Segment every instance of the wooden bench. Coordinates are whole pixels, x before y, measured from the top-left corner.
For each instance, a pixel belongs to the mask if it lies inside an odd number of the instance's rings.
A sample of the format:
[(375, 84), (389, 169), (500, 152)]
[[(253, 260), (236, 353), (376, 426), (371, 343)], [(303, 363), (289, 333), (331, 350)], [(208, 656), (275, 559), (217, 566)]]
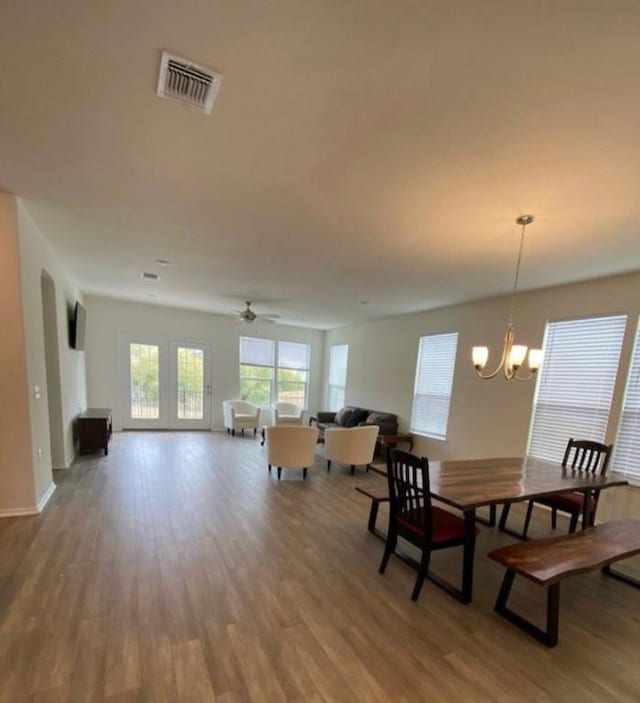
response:
[[(495, 611), (549, 647), (555, 647), (558, 641), (559, 597), (560, 582), (568, 576), (590, 572), (602, 567), (603, 573), (614, 576), (636, 586), (640, 585), (632, 578), (612, 573), (609, 568), (610, 564), (640, 553), (640, 520), (628, 519), (604, 523), (578, 532), (558, 537), (510, 545), (490, 552), (489, 557), (505, 566), (507, 570), (495, 606)], [(507, 602), (516, 573), (542, 586), (547, 587), (547, 615), (546, 632), (539, 628), (507, 607)]]
[(356, 486), (355, 490), (369, 498), (371, 501), (371, 505), (368, 522), (368, 530), (379, 537), (380, 535), (376, 528), (376, 523), (380, 502), (389, 502), (389, 496), (385, 494), (376, 493), (368, 489)]

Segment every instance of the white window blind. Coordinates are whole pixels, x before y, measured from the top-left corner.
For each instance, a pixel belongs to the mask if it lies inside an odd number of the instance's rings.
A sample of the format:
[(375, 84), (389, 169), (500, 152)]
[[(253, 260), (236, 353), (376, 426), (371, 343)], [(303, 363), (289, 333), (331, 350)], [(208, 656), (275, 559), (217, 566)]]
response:
[(277, 351), (277, 402), (287, 402), (295, 404), (299, 407), (306, 408), (307, 404), (308, 383), (310, 363), (310, 346), (302, 343), (288, 342), (278, 342)]
[(273, 394), (273, 387), (275, 356), (275, 342), (271, 340), (248, 337), (240, 337), (240, 350), (239, 354), (240, 368), (240, 394), (242, 399), (252, 402), (259, 406), (266, 407), (270, 404)]
[(327, 394), (328, 410), (332, 411), (336, 411), (345, 406), (347, 369), (349, 348), (348, 344), (337, 344), (331, 346), (330, 351), (329, 374)]
[(618, 431), (617, 439), (614, 446), (613, 469), (632, 477), (640, 479), (640, 323), (639, 321), (623, 405)]
[(275, 351), (275, 342), (271, 340), (247, 337), (240, 337), (240, 363), (253, 366), (274, 367)]
[(458, 338), (458, 333), (448, 333), (421, 337), (419, 347), (415, 380), (411, 425), (411, 431), (440, 439), (446, 438)]
[(626, 315), (618, 315), (551, 322), (547, 323), (545, 334), (543, 363), (538, 376), (527, 452), (533, 456), (561, 463), (569, 438), (604, 442), (606, 434), (626, 322)]
[(309, 345), (291, 342), (278, 342), (278, 367), (282, 368), (293, 369), (308, 370), (310, 361), (310, 349)]

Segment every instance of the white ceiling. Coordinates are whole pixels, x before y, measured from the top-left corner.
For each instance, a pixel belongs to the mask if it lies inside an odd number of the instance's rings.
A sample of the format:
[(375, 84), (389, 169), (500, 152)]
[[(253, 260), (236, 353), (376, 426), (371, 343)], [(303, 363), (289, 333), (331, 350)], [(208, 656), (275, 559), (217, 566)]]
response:
[[(257, 299), (256, 311), (281, 313), (284, 322), (326, 328), (370, 317), (430, 308), (508, 291), (511, 283), (519, 233), (513, 219), (522, 212), (534, 212), (538, 221), (529, 228), (521, 281), (526, 289), (640, 268), (638, 226), (640, 211), (640, 4), (635, 0), (438, 1), (325, 0), (149, 2), (144, 0), (51, 2), (14, 0), (2, 4), (0, 21), (0, 183), (25, 199), (29, 210), (81, 286), (88, 292), (230, 313), (246, 298)], [(163, 48), (225, 74), (211, 117), (154, 96), (158, 62)], [(142, 270), (160, 271), (159, 283), (141, 281)], [(175, 262), (165, 270), (153, 264), (158, 256)]]

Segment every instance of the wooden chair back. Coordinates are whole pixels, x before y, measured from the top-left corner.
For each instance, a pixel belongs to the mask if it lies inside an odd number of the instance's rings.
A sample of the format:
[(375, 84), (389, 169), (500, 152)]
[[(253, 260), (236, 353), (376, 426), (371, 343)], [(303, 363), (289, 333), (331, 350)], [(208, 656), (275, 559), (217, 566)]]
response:
[(567, 445), (562, 463), (563, 468), (564, 467), (595, 474), (605, 475), (609, 462), (613, 445), (609, 445), (587, 440), (575, 440), (571, 438)]
[(433, 528), (429, 477), (428, 460), (425, 456), (420, 458), (410, 453), (397, 449), (389, 449), (387, 455), (387, 475), (390, 503), (390, 520), (402, 532), (406, 532), (406, 528), (430, 541), (432, 536)]

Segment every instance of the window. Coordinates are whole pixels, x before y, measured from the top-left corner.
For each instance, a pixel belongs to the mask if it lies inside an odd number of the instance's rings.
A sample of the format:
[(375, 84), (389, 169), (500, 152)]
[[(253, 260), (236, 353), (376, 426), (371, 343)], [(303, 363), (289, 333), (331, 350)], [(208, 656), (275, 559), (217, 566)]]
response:
[(306, 408), (307, 400), (307, 393), (310, 359), (310, 345), (290, 342), (278, 342), (277, 391), (277, 401), (292, 403), (300, 407)]
[(612, 466), (614, 470), (636, 478), (640, 479), (640, 321), (639, 321), (632, 358), (618, 431), (618, 435), (615, 445)]
[(415, 380), (411, 425), (411, 431), (439, 439), (446, 439), (451, 395), (458, 338), (458, 332), (425, 336), (420, 338)]
[(567, 443), (570, 438), (604, 442), (606, 434), (610, 410), (626, 323), (626, 315), (548, 322), (545, 333), (543, 364), (537, 382), (527, 453), (540, 458), (557, 462), (562, 460)]
[(275, 342), (271, 340), (241, 337), (240, 342), (240, 394), (241, 398), (260, 406), (268, 406), (271, 402), (273, 391), (275, 356)]
[(349, 348), (348, 344), (331, 345), (330, 351), (329, 374), (327, 394), (328, 410), (332, 411), (336, 411), (345, 406), (346, 384), (348, 357), (348, 352)]
[(240, 337), (240, 394), (242, 399), (267, 408), (273, 401), (290, 402), (306, 408), (310, 363), (310, 345), (291, 342), (277, 342), (265, 339)]
[(196, 420), (204, 420), (204, 388), (205, 366), (205, 352), (203, 348), (193, 348), (180, 345), (176, 348), (177, 356), (176, 374), (177, 378), (177, 419)]
[(157, 419), (160, 415), (159, 399), (160, 395), (159, 349), (157, 345), (148, 344), (130, 343), (129, 348), (130, 378), (130, 405), (131, 419)]

